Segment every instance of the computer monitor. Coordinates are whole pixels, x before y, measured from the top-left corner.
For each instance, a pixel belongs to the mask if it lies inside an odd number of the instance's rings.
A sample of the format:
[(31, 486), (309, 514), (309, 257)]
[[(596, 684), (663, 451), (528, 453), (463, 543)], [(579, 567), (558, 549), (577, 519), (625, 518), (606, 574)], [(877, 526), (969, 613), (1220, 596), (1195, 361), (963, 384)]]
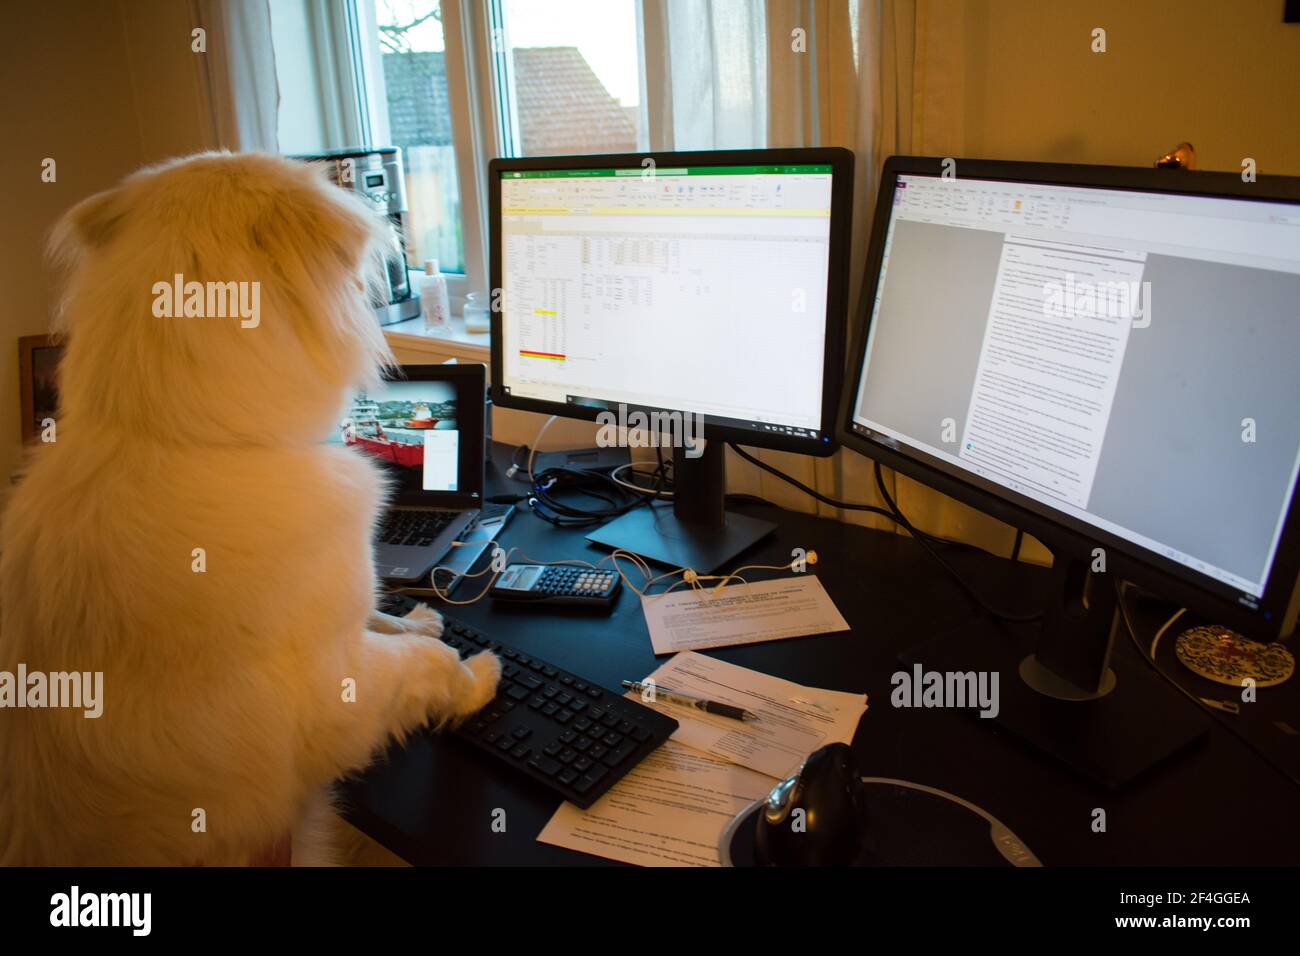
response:
[(1030, 687), (1055, 697), (1104, 697), (1115, 683), (1108, 662), (1116, 610), (1114, 579), (1129, 579), (1265, 641), (1286, 634), (1295, 626), (1300, 547), (1296, 486), (1300, 457), (1300, 179), (1105, 167), (894, 157), (884, 165), (839, 432), (842, 444), (1035, 535), (1053, 552), (1054, 589), (1034, 655), (1017, 668)]
[(656, 562), (705, 572), (719, 568), (772, 529), (771, 523), (724, 511), (724, 446), (727, 441), (823, 456), (835, 450), (834, 423), (840, 393), (853, 155), (842, 149), (788, 149), (500, 159), (490, 163), (491, 282), (497, 298), (492, 315), (492, 396), (499, 406), (624, 425), (648, 425), (651, 432), (673, 432), (673, 507), (639, 507), (588, 535), (597, 544), (628, 549)]

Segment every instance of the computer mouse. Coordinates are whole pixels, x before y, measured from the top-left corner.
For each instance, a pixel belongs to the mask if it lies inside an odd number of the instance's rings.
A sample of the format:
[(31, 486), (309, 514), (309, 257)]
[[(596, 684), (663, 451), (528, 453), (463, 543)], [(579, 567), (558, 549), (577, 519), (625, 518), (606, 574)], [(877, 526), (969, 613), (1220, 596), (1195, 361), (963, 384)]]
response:
[(809, 756), (797, 773), (780, 783), (771, 791), (757, 816), (756, 851), (757, 863), (764, 866), (843, 866), (851, 864), (858, 855), (866, 833), (867, 823), (860, 772), (848, 744), (836, 743), (825, 746)]

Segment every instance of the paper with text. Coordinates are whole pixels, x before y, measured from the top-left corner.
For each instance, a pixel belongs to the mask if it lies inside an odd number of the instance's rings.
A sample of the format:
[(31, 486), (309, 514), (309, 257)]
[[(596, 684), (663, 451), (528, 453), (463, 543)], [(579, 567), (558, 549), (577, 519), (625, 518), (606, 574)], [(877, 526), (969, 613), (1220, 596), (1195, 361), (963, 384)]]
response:
[(805, 574), (756, 583), (728, 585), (720, 591), (710, 588), (641, 596), (654, 654), (661, 655), (678, 651), (755, 643), (794, 637), (849, 630), (849, 626), (815, 575)]
[(725, 827), (736, 814), (769, 792), (777, 781), (772, 778), (670, 741), (656, 749), (586, 811), (565, 801), (537, 837), (542, 842), (641, 866), (720, 866), (719, 843)]
[(669, 703), (642, 693), (640, 701), (676, 719), (680, 725), (672, 740), (779, 779), (793, 774), (807, 756), (824, 745), (837, 742), (850, 743), (867, 703), (866, 695), (810, 688), (688, 651), (677, 655), (650, 675), (657, 686), (693, 697), (738, 706), (760, 717), (756, 722), (740, 721)]

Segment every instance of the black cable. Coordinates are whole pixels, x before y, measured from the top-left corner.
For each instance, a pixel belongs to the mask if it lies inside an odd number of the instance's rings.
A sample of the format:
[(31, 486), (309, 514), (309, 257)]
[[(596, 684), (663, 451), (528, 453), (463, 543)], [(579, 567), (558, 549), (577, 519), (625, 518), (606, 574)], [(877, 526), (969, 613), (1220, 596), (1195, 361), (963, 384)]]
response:
[(1013, 623), (1031, 623), (1041, 620), (1042, 612), (1029, 615), (1007, 613), (988, 605), (965, 580), (936, 550), (935, 545), (965, 546), (964, 543), (947, 541), (919, 530), (902, 514), (885, 488), (879, 462), (874, 465), (875, 476), (881, 496), (888, 506), (888, 510), (866, 504), (838, 501), (818, 492), (799, 481), (749, 454), (733, 443), (728, 443), (730, 448), (743, 459), (797, 488), (815, 499), (833, 507), (876, 514), (893, 521), (914, 537), (940, 566), (949, 573), (968, 596), (985, 612), (998, 619)]
[[(588, 527), (622, 515), (643, 504), (651, 504), (663, 498), (665, 478), (657, 469), (653, 476), (654, 482), (652, 487), (639, 492), (618, 483), (608, 474), (594, 471), (554, 467), (535, 474), (531, 492), (527, 497), (530, 509), (539, 517), (558, 527), (573, 528)], [(602, 502), (604, 507), (584, 508), (561, 500), (554, 495), (559, 491), (575, 492)]]
[(1010, 560), (1014, 561), (1018, 561), (1019, 559), (1024, 537), (1024, 533), (1022, 529), (1017, 529), (1012, 550), (1010, 556)]
[(839, 509), (872, 513), (897, 522), (895, 515), (877, 506), (858, 503), (838, 501), (820, 493), (787, 474), (751, 455), (734, 443), (727, 444), (738, 456), (774, 476), (791, 485), (820, 502)]
[(874, 464), (874, 473), (879, 493), (902, 527), (912, 533), (933, 559), (943, 567), (954, 580), (981, 609), (995, 618), (1012, 623), (1033, 623), (1041, 620), (1043, 616), (1042, 611), (1031, 614), (1013, 614), (999, 610), (986, 603), (983, 599), (956, 569), (952, 567), (924, 537), (916, 533), (916, 529), (901, 512), (890, 495), (884, 483), (881, 465), (877, 460)]

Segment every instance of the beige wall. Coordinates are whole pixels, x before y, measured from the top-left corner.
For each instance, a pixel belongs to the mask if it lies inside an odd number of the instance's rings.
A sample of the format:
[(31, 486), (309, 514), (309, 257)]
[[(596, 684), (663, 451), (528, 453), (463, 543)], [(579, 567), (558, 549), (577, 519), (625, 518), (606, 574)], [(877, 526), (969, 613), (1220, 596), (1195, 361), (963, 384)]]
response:
[[(3, 211), (0, 217), (0, 450), (0, 476), (7, 478), (19, 460), (20, 415), (18, 405), (17, 338), (46, 332), (57, 289), (44, 258), (44, 240), (57, 218), (80, 199), (109, 187), (142, 164), (201, 147), (209, 124), (199, 109), (198, 76), (189, 47), (189, 4), (178, 0), (43, 0), (37, 3), (0, 3), (0, 127), (5, 133), (0, 159)], [(41, 182), (42, 162), (46, 157), (56, 160), (56, 182)]]
[[(109, 186), (139, 163), (140, 142), (133, 95), (125, 66), (125, 34), (114, 4), (50, 2), (0, 4), (0, 127), (6, 131), (4, 149), (0, 151), (0, 180), (3, 184), (4, 214), (0, 218), (0, 397), (0, 475), (7, 476), (17, 461), (20, 434), (16, 338), (46, 332), (54, 293), (43, 256), (44, 237), (60, 213), (81, 198)], [(57, 182), (41, 182), (42, 162), (46, 157), (56, 160)]]
[[(1282, 23), (1282, 0), (1181, 0), (1092, 0), (1084, 4), (1052, 0), (970, 0), (964, 3), (930, 5), (919, 26), (931, 39), (951, 32), (947, 56), (933, 56), (923, 64), (923, 86), (949, 96), (932, 96), (921, 106), (926, 147), (950, 146), (952, 155), (989, 158), (1143, 165), (1184, 139), (1197, 147), (1199, 169), (1240, 171), (1243, 157), (1254, 157), (1260, 172), (1300, 176), (1300, 25)], [(1106, 53), (1091, 52), (1091, 32), (1098, 26), (1106, 31)]]

